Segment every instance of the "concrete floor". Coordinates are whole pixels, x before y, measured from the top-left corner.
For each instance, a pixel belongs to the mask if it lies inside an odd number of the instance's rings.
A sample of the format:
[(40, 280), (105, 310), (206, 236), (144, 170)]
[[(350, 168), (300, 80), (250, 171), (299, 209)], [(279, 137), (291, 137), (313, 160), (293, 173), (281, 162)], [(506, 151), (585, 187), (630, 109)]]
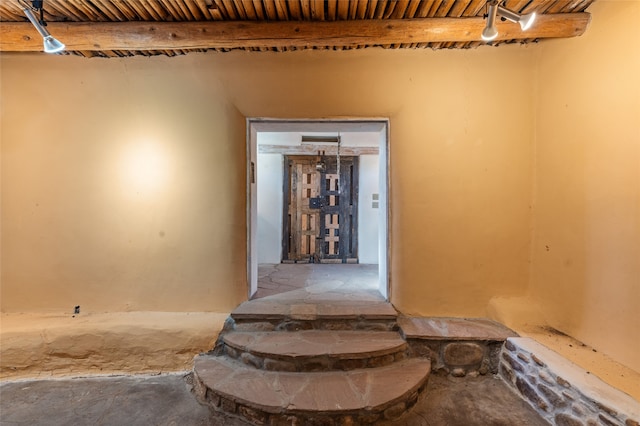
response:
[(50, 426), (63, 425), (214, 425), (244, 426), (246, 423), (219, 416), (212, 416), (209, 409), (199, 404), (191, 392), (189, 383), (191, 376), (185, 373), (178, 374), (147, 376), (96, 377), (12, 382), (0, 384), (0, 425), (46, 425)]
[[(178, 375), (99, 377), (11, 382), (0, 383), (0, 425), (6, 426), (13, 425), (53, 426), (60, 425), (131, 425), (207, 425), (246, 426), (245, 421), (211, 412), (205, 407), (198, 404), (190, 389), (190, 377), (187, 373)], [(516, 395), (499, 379), (489, 376), (458, 378), (431, 375), (426, 395), (412, 410), (395, 421), (388, 423), (389, 426), (481, 426), (516, 425), (541, 426), (547, 424), (520, 398)]]

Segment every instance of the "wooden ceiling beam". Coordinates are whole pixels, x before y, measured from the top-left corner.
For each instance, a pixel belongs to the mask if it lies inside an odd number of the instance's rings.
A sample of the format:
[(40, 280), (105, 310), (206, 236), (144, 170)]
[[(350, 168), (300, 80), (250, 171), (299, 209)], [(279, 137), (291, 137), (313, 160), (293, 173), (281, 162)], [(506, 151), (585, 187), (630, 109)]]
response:
[[(444, 42), (471, 42), (479, 40), (486, 21), (480, 17), (464, 18), (430, 18), (406, 19), (330, 21), (283, 21), (279, 22), (257, 21), (155, 22), (90, 22), (49, 23), (47, 27), (51, 34), (66, 44), (67, 50), (80, 51), (194, 49), (219, 48), (226, 49), (260, 47), (295, 47), (377, 45)], [(496, 22), (499, 35), (496, 41), (519, 39), (565, 38), (582, 35), (590, 22), (590, 14), (585, 12), (543, 15), (539, 16), (533, 28), (523, 33), (517, 24), (508, 22)], [(3, 22), (0, 26), (0, 51), (42, 51), (42, 40), (31, 23)]]

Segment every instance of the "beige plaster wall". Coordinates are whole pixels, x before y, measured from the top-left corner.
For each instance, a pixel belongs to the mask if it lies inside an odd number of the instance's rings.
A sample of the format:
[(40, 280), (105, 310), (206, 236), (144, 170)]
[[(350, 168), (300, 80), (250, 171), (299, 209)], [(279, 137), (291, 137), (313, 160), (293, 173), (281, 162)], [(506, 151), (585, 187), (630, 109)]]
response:
[(94, 60), (34, 54), (1, 56), (2, 230), (2, 312), (72, 312), (74, 305), (80, 305), (82, 312), (127, 311), (209, 311), (228, 312), (246, 296), (244, 192), (245, 119), (221, 93), (221, 84), (205, 67), (193, 66), (189, 61), (153, 60)]
[[(242, 117), (389, 117), (391, 130), (392, 300), (397, 307), (410, 314), (482, 316), (492, 295), (523, 295), (528, 284), (533, 125), (534, 58), (530, 47), (508, 46), (497, 49), (486, 47), (465, 51), (381, 51), (196, 54), (175, 58), (90, 59), (36, 55), (2, 55), (2, 308), (3, 312), (82, 309), (89, 311), (153, 310), (158, 311), (231, 311), (245, 294), (245, 144)], [(129, 168), (138, 145), (164, 173), (138, 183)]]
[[(530, 217), (533, 87), (532, 58), (529, 49), (515, 46), (499, 50), (488, 48), (466, 51), (417, 51), (311, 52), (280, 55), (232, 55), (215, 58), (223, 64), (225, 86), (234, 102), (246, 116), (269, 115), (279, 117), (375, 116), (390, 117), (391, 233), (391, 301), (402, 311), (411, 314), (481, 316), (490, 297), (496, 294), (519, 294), (525, 290), (528, 278), (529, 222)], [(254, 66), (247, 69), (248, 56)]]
[(534, 227), (536, 231), (532, 254), (533, 260), (531, 294), (541, 307), (550, 325), (592, 346), (640, 372), (640, 206), (640, 64), (640, 51), (635, 47), (640, 41), (640, 1), (605, 1), (595, 3), (589, 10), (594, 14), (591, 26), (583, 37), (566, 41), (552, 41), (542, 44), (537, 54), (538, 82)]

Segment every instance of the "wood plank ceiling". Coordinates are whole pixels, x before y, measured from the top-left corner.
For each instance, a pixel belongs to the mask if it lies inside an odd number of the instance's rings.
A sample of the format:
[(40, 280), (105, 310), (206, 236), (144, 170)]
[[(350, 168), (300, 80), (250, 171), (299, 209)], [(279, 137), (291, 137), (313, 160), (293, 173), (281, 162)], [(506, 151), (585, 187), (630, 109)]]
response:
[[(487, 9), (487, 0), (45, 0), (44, 5), (47, 27), (52, 34), (67, 45), (66, 54), (107, 57), (167, 55), (172, 56), (211, 50), (223, 52), (235, 49), (254, 51), (287, 51), (305, 49), (347, 50), (373, 47), (392, 48), (466, 49), (486, 44), (479, 39), (485, 24), (484, 15)], [(501, 35), (490, 44), (533, 43), (545, 38), (574, 37), (584, 33), (590, 20), (590, 14), (584, 11), (596, 0), (506, 0), (501, 3), (504, 7), (523, 14), (536, 11), (538, 18), (533, 28), (524, 33), (516, 23), (498, 21), (496, 25)], [(27, 20), (18, 0), (0, 0), (0, 51), (42, 51), (41, 39), (34, 28)]]

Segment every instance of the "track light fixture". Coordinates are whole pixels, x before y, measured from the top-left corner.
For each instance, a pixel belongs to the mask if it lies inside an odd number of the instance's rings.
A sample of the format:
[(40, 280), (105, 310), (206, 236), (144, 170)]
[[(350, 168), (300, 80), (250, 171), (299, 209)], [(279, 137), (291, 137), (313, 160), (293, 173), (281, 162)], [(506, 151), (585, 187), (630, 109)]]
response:
[[(46, 23), (44, 20), (43, 0), (35, 0), (31, 1), (31, 7), (23, 0), (19, 0), (20, 3), (26, 16), (43, 38), (44, 51), (47, 53), (57, 53), (62, 51), (65, 49), (65, 45), (50, 35), (46, 28)], [(38, 20), (34, 14), (33, 11), (40, 13), (40, 19)]]
[(488, 4), (487, 22), (481, 36), (484, 41), (490, 41), (496, 38), (498, 34), (498, 32), (494, 25), (497, 13), (498, 7), (498, 0), (492, 0), (486, 4)]
[(529, 30), (533, 24), (537, 14), (534, 12), (524, 15), (519, 14), (504, 7), (500, 6), (501, 0), (492, 0), (488, 2), (487, 23), (483, 31), (481, 36), (484, 41), (490, 41), (496, 38), (499, 33), (495, 27), (495, 19), (498, 14), (502, 20), (508, 20), (515, 23), (519, 23), (523, 31)]
[(523, 31), (529, 30), (535, 21), (536, 15), (535, 11), (529, 14), (522, 15), (505, 8), (499, 5), (496, 12), (501, 16), (503, 20), (505, 19), (515, 23), (519, 23)]

